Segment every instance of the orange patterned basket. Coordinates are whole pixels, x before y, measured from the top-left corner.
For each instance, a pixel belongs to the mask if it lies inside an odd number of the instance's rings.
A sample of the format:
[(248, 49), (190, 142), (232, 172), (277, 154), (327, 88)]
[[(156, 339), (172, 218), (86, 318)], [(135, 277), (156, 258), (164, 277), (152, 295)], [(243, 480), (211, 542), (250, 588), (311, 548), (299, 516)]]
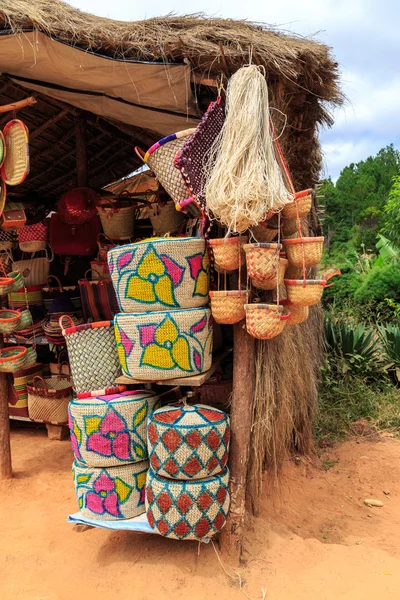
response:
[(290, 316), (289, 310), (285, 307), (280, 305), (264, 304), (245, 304), (246, 318), (246, 326), (247, 332), (255, 338), (264, 340), (274, 338), (282, 332)]
[(231, 291), (210, 291), (209, 293), (211, 300), (211, 311), (215, 321), (220, 324), (234, 324), (245, 318), (245, 309), (244, 307), (247, 300), (247, 292), (244, 290), (235, 290)]
[(288, 259), (291, 265), (299, 267), (310, 267), (318, 264), (322, 258), (324, 237), (306, 237), (291, 239), (284, 239), (283, 242)]
[(294, 305), (309, 306), (316, 304), (320, 301), (325, 287), (329, 287), (326, 280), (294, 280), (285, 279), (284, 283), (286, 287), (288, 300)]
[(276, 277), (276, 265), (274, 274), (272, 278), (265, 281), (259, 280), (255, 278), (251, 280), (252, 285), (258, 289), (267, 290), (271, 290), (276, 289), (277, 285), (281, 285), (283, 283), (286, 269), (289, 263), (286, 258), (279, 258), (278, 277)]
[(212, 250), (216, 266), (226, 271), (232, 271), (236, 270), (245, 263), (245, 256), (243, 250), (243, 244), (247, 243), (248, 237), (234, 237), (230, 238), (219, 238), (207, 240)]
[(254, 243), (252, 244), (245, 244), (244, 249), (246, 253), (246, 261), (248, 276), (253, 280), (257, 280), (257, 282), (264, 282), (273, 278), (275, 274), (276, 264), (278, 254), (282, 248), (282, 244), (272, 243)]
[(295, 194), (295, 200), (292, 202), (287, 204), (283, 207), (282, 212), (283, 216), (288, 219), (295, 219), (303, 217), (307, 215), (311, 209), (312, 205), (312, 190), (308, 189)]

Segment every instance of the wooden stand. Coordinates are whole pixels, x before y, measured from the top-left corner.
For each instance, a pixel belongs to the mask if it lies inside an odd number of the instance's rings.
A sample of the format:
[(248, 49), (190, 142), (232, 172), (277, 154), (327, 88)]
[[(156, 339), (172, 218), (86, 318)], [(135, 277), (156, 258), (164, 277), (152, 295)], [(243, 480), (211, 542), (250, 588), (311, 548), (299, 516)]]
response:
[(255, 339), (248, 334), (243, 323), (234, 324), (233, 388), (231, 407), (230, 487), (231, 495), (231, 504), (229, 517), (220, 537), (220, 544), (221, 550), (227, 560), (237, 565), (240, 561), (244, 528), (248, 464), (250, 453), (250, 442), (253, 408), (255, 373)]
[[(8, 412), (8, 381), (5, 373), (0, 373), (0, 479), (10, 479), (12, 475), (11, 451), (10, 444), (10, 426)], [(0, 348), (3, 348), (4, 344), (4, 339), (2, 334), (0, 334)]]

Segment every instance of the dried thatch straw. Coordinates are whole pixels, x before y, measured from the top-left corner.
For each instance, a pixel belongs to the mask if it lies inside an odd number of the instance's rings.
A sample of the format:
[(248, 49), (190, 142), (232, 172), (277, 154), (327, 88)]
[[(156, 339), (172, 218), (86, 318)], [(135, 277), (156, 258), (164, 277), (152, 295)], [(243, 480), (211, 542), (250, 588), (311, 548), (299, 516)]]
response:
[(259, 511), (263, 472), (267, 471), (270, 480), (277, 482), (282, 463), (294, 449), (301, 453), (309, 453), (312, 449), (312, 420), (317, 408), (317, 382), (322, 353), (322, 315), (320, 306), (310, 308), (309, 319), (300, 325), (285, 328), (281, 335), (271, 340), (257, 342), (256, 382), (254, 403), (251, 450), (248, 484), (248, 490), (255, 514)]

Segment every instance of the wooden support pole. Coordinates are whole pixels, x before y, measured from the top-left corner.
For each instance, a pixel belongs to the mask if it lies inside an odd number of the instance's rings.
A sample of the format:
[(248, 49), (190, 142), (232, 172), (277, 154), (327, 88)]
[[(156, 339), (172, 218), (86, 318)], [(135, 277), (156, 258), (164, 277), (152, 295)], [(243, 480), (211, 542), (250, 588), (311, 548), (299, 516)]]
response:
[(250, 453), (250, 443), (254, 396), (255, 374), (255, 339), (247, 333), (243, 322), (234, 325), (233, 390), (231, 405), (231, 415), (230, 480), (231, 502), (229, 517), (220, 537), (220, 544), (221, 550), (227, 559), (232, 563), (239, 564), (241, 556), (244, 528), (248, 464)]
[(86, 128), (86, 116), (81, 112), (77, 117), (75, 126), (76, 146), (76, 162), (77, 184), (78, 187), (86, 187), (88, 184), (88, 168), (87, 151)]
[[(8, 384), (7, 375), (4, 373), (0, 373), (0, 480), (10, 479), (12, 475), (11, 451), (10, 444), (10, 427), (8, 411)], [(3, 334), (0, 334), (0, 348), (2, 348), (4, 344)]]
[(37, 100), (33, 97), (28, 97), (26, 99), (8, 104), (0, 106), (0, 114), (7, 113), (5, 112), (15, 111), (28, 106), (31, 106), (37, 102)]

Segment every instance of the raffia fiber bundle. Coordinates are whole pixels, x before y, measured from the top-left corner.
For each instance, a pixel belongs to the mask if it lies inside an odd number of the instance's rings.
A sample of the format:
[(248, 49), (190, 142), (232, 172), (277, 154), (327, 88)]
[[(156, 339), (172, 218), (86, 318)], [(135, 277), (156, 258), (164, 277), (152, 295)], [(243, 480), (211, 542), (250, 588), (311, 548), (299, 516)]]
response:
[(226, 119), (221, 132), (214, 142), (209, 160), (210, 172), (205, 188), (207, 207), (223, 225), (231, 231), (243, 232), (250, 227), (255, 226), (266, 219), (267, 214), (271, 209), (278, 210), (291, 201), (292, 197), (286, 188), (281, 171), (274, 154), (273, 139), (271, 133), (267, 83), (259, 67), (252, 65), (240, 68), (229, 80), (226, 98)]

